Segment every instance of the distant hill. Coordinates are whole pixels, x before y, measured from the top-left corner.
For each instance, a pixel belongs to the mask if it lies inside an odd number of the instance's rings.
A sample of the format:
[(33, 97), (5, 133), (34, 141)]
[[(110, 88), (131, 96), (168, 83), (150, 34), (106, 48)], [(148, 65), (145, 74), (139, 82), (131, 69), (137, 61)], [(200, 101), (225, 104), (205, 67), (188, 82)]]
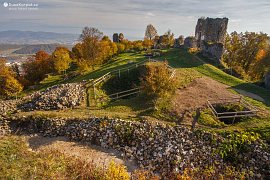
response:
[(55, 47), (63, 46), (68, 48), (71, 49), (72, 47), (73, 46), (69, 45), (53, 44), (38, 44), (34, 45), (27, 45), (13, 52), (15, 54), (34, 54), (41, 50), (45, 51), (50, 54), (57, 48)]
[(9, 31), (1, 31), (0, 34), (0, 43), (3, 44), (56, 44), (54, 43), (61, 44), (72, 44), (76, 41), (78, 40), (79, 35), (75, 34), (67, 34), (48, 32), (43, 32), (23, 31), (11, 30)]

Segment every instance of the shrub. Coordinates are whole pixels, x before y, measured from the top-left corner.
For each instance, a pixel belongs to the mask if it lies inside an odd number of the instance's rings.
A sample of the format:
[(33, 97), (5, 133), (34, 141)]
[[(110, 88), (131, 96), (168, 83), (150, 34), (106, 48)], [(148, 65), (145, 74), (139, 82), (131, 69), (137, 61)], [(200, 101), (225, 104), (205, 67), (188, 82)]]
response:
[(190, 54), (195, 54), (199, 52), (199, 49), (197, 48), (189, 48), (188, 51)]
[(116, 164), (116, 163), (112, 161), (109, 166), (106, 172), (105, 179), (108, 180), (129, 180), (130, 178), (125, 166)]
[(250, 147), (250, 143), (251, 144), (255, 142), (259, 139), (259, 135), (255, 133), (243, 132), (245, 133), (226, 133), (226, 131), (223, 135), (227, 137), (225, 139), (219, 147), (217, 151), (225, 161), (228, 161), (236, 165), (242, 160), (238, 158), (240, 154), (242, 154), (249, 151)]
[(156, 109), (159, 109), (163, 107), (168, 105), (168, 101), (170, 98), (175, 92), (179, 85), (178, 79), (175, 77), (171, 77), (172, 73), (170, 69), (167, 67), (167, 63), (165, 62), (157, 62), (153, 63), (147, 63), (142, 71), (141, 86), (143, 89), (144, 93), (145, 93), (152, 98)]

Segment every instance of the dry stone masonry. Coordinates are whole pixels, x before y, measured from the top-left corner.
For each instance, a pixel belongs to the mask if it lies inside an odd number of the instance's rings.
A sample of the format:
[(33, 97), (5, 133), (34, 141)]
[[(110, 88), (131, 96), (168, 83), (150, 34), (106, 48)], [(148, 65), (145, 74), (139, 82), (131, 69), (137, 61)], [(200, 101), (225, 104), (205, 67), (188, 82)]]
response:
[[(157, 123), (153, 124), (146, 122), (136, 122), (126, 121), (119, 119), (99, 118), (77, 119), (54, 118), (36, 117), (28, 116), (30, 117), (15, 117), (8, 119), (10, 127), (12, 127), (12, 131), (18, 132), (19, 129), (32, 133), (41, 133), (45, 136), (66, 136), (73, 140), (78, 141), (89, 142), (93, 144), (99, 145), (105, 148), (112, 148), (122, 152), (123, 156), (136, 160), (139, 166), (143, 168), (163, 174), (174, 172), (183, 172), (185, 168), (198, 168), (202, 169), (215, 165), (218, 170), (222, 173), (226, 169), (225, 166), (230, 165), (222, 159), (220, 155), (215, 152), (223, 138), (213, 134), (205, 132), (200, 132), (194, 133), (187, 128), (182, 126), (171, 126)], [(270, 154), (264, 150), (260, 143), (252, 143), (250, 146), (251, 150), (246, 154), (239, 153), (243, 160), (236, 168), (249, 174), (249, 169), (253, 171), (255, 177), (258, 176), (262, 177), (269, 172)]]

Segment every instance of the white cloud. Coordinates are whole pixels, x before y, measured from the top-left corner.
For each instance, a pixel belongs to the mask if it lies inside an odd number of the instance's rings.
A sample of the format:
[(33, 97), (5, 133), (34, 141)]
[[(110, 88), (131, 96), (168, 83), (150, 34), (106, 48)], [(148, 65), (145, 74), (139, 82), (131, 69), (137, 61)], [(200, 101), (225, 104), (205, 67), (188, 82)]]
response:
[(147, 16), (149, 16), (154, 17), (155, 15), (153, 13), (149, 12), (148, 11)]

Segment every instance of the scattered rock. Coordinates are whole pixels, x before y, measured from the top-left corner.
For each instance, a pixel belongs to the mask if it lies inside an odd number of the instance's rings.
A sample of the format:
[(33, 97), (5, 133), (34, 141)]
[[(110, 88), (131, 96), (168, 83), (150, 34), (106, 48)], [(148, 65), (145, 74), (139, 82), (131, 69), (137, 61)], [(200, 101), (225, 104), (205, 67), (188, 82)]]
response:
[[(156, 124), (145, 122), (134, 122), (117, 119), (100, 118), (76, 119), (54, 118), (34, 117), (24, 117), (8, 119), (12, 125), (12, 130), (15, 131), (21, 130), (32, 133), (40, 133), (47, 137), (65, 136), (75, 141), (89, 142), (93, 144), (98, 145), (104, 148), (111, 148), (120, 151), (125, 157), (136, 160), (139, 166), (151, 171), (161, 173), (162, 175), (173, 172), (175, 170), (181, 173), (187, 168), (195, 169), (193, 168), (203, 169), (215, 165), (222, 174), (229, 164), (222, 159), (220, 155), (216, 153), (219, 144), (223, 138), (213, 134), (205, 132), (195, 133), (183, 126), (172, 126), (156, 123)], [(236, 168), (243, 169), (251, 169), (256, 174), (260, 176), (268, 173), (270, 164), (270, 154), (264, 150), (261, 145), (255, 143), (250, 145), (250, 151), (242, 155), (244, 161)], [(214, 139), (216, 143), (213, 144)]]

